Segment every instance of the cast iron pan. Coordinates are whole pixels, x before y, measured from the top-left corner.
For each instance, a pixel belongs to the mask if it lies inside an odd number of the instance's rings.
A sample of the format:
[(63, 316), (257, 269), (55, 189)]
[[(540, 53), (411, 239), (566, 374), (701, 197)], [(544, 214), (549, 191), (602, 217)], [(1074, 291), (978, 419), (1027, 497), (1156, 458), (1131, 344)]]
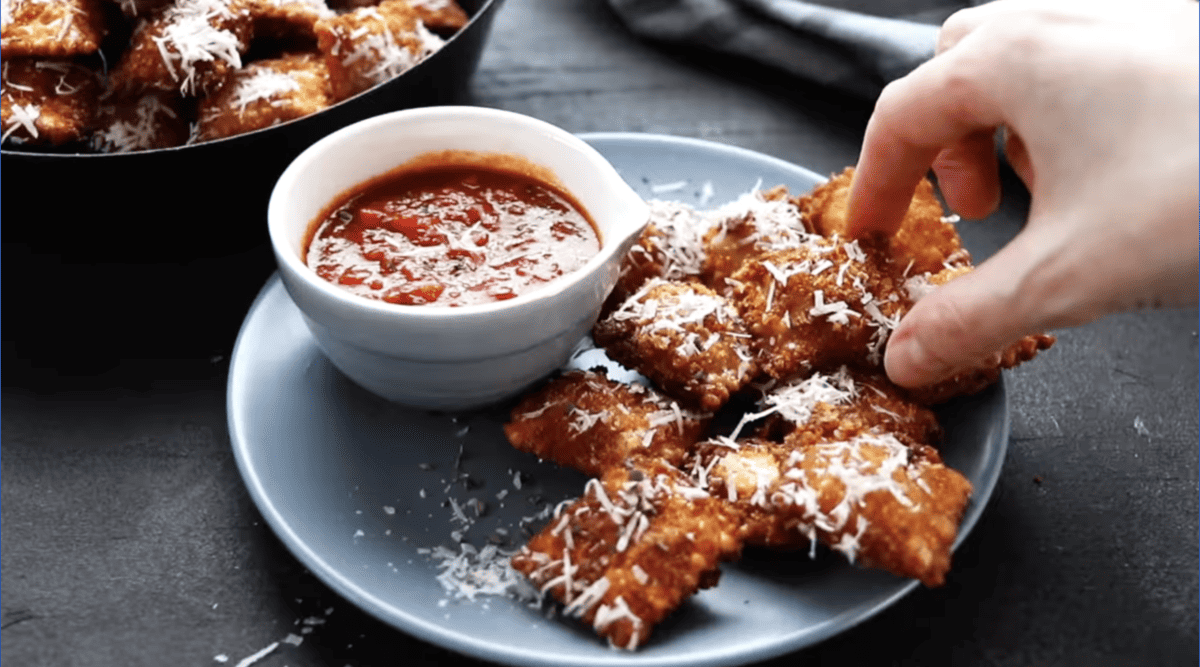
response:
[(319, 113), (259, 131), (191, 146), (123, 154), (46, 153), (0, 150), (4, 301), (3, 334), (5, 353), (56, 367), (94, 366), (129, 357), (170, 357), (218, 354), (232, 343), (240, 320), (273, 267), (266, 230), (266, 206), (274, 182), (291, 160), (314, 141), (347, 124), (396, 109), (462, 102), (468, 82), (480, 60), (500, 0), (458, 0), (472, 18), (442, 49), (400, 76)]

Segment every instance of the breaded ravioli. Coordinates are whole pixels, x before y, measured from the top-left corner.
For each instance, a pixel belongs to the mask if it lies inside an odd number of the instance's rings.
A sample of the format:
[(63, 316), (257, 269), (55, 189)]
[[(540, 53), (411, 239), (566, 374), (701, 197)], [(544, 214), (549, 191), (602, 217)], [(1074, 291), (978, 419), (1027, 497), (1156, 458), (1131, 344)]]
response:
[[(962, 246), (958, 231), (950, 221), (956, 219), (946, 215), (930, 181), (922, 178), (915, 191), (911, 204), (898, 229), (887, 241), (887, 249), (894, 262), (910, 274), (937, 272), (947, 265), (970, 263), (970, 256)], [(806, 221), (816, 233), (829, 237), (849, 238), (845, 231), (847, 224), (847, 205), (854, 169), (850, 167), (799, 199), (798, 204)]]
[(691, 206), (683, 202), (652, 200), (647, 202), (650, 214), (647, 225), (636, 242), (623, 259), (617, 283), (602, 309), (602, 317), (612, 312), (650, 280), (656, 278), (677, 281), (699, 281), (704, 256), (703, 233), (706, 228), (706, 220)]
[[(736, 438), (744, 424), (765, 419), (766, 423), (756, 431), (765, 436), (779, 438), (787, 436), (799, 442), (814, 442), (826, 440), (845, 440), (864, 433), (889, 433), (911, 447), (935, 446), (941, 440), (943, 432), (936, 415), (931, 409), (908, 398), (906, 392), (893, 384), (881, 372), (867, 372), (844, 366), (833, 372), (800, 376), (766, 386), (758, 402), (759, 412), (745, 414), (732, 437)], [(937, 458), (936, 452), (930, 452), (932, 457)]]
[(783, 466), (782, 481), (771, 496), (776, 509), (798, 519), (798, 524), (807, 535), (842, 553), (852, 562), (917, 579), (928, 586), (940, 586), (950, 566), (953, 543), (973, 485), (961, 474), (939, 463), (927, 459), (889, 434), (864, 434), (845, 441), (831, 441), (791, 447)]
[(527, 576), (540, 591), (547, 592), (564, 605), (563, 615), (581, 619), (614, 647), (632, 650), (645, 643), (656, 625), (700, 589), (717, 584), (720, 562), (736, 559), (740, 554), (735, 515), (727, 505), (694, 486), (682, 472), (660, 461), (637, 457), (586, 484), (582, 498), (560, 509), (543, 530), (512, 558), (512, 567)]
[(0, 122), (3, 128), (3, 142), (26, 145), (59, 145), (85, 139), (91, 129), (98, 105), (99, 83), (94, 72), (68, 59), (12, 58), (2, 64), (3, 91), (0, 95)]
[(469, 17), (465, 10), (454, 0), (405, 0), (428, 29), (443, 34), (451, 33), (464, 27), (469, 21)]
[(335, 15), (324, 0), (248, 0), (248, 7), (252, 21), (255, 40), (268, 39), (287, 44), (302, 45), (308, 46), (315, 50), (317, 42), (314, 28), (317, 21), (324, 18), (330, 18)]
[(756, 368), (749, 335), (737, 312), (726, 299), (704, 285), (652, 279), (616, 310), (594, 327), (593, 336), (597, 345), (604, 348), (612, 359), (648, 377), (667, 394), (689, 405), (708, 411), (716, 411), (755, 376)]
[[(937, 405), (956, 397), (975, 394), (998, 381), (1002, 370), (1015, 367), (1036, 357), (1039, 353), (1052, 347), (1056, 341), (1056, 336), (1044, 333), (1025, 335), (997, 353), (979, 361), (975, 368), (965, 371), (933, 385), (907, 390), (907, 395), (916, 402), (927, 405)], [(913, 304), (937, 287), (973, 271), (973, 267), (969, 265), (947, 267), (935, 273), (912, 276), (905, 281), (905, 288), (909, 299)]]
[(99, 0), (5, 0), (4, 22), (0, 32), (0, 48), (6, 61), (13, 57), (29, 56), (56, 58), (94, 54), (99, 50), (101, 42), (107, 33), (104, 16)]
[(728, 279), (749, 260), (759, 258), (768, 253), (797, 248), (811, 242), (814, 236), (805, 225), (799, 209), (782, 185), (769, 190), (750, 192), (727, 204), (709, 214), (709, 225), (704, 235), (704, 250), (702, 276), (706, 285), (723, 294), (729, 293)]
[(218, 92), (201, 100), (198, 109), (198, 141), (207, 141), (237, 135), (309, 115), (327, 107), (333, 102), (324, 60), (316, 54), (297, 54), (253, 62), (233, 74), (230, 81)]
[(706, 429), (711, 415), (683, 409), (675, 402), (653, 390), (638, 384), (625, 384), (610, 380), (602, 373), (591, 371), (571, 371), (555, 379), (523, 399), (512, 411), (510, 420), (504, 427), (505, 434), (514, 448), (594, 476), (621, 465), (630, 455), (641, 454), (677, 464)]
[(252, 21), (247, 0), (177, 0), (138, 26), (131, 39), (131, 43), (112, 72), (112, 88), (122, 92), (136, 93), (147, 89), (174, 90), (186, 97), (202, 96), (214, 93), (222, 87), (235, 70), (242, 66), (241, 58), (249, 47), (252, 31)]
[[(883, 351), (892, 331), (914, 304), (932, 290), (971, 271), (970, 261), (926, 182), (918, 191), (903, 235), (892, 241), (844, 238), (844, 199), (850, 171), (798, 201), (781, 188), (747, 195), (706, 215), (681, 204), (656, 203), (653, 214), (703, 231), (703, 243), (651, 222), (623, 266), (622, 282), (593, 331), (593, 339), (615, 361), (637, 371), (680, 401), (737, 418), (729, 395), (759, 392), (758, 404), (736, 423), (714, 419), (721, 429), (705, 432), (703, 424), (669, 447), (638, 447), (656, 441), (641, 421), (620, 423), (598, 408), (620, 391), (615, 383), (575, 375), (524, 400), (505, 431), (517, 448), (602, 475), (587, 484), (584, 498), (569, 505), (513, 559), (516, 567), (615, 645), (634, 649), (667, 613), (717, 573), (716, 563), (741, 545), (815, 553), (819, 543), (855, 563), (938, 586), (944, 583), (961, 520), (972, 493), (971, 481), (945, 465), (937, 448), (944, 432), (929, 404), (981, 389), (997, 379), (1001, 369), (1031, 358), (1054, 341), (1050, 336), (1027, 336), (973, 371), (921, 390), (901, 389), (882, 372)], [(626, 557), (665, 522), (687, 532), (689, 542), (653, 538), (659, 546)], [(670, 568), (688, 577), (651, 595), (643, 589)], [(674, 493), (629, 491), (653, 479), (672, 480), (680, 473), (687, 479), (669, 484)], [(687, 513), (661, 509), (659, 497), (691, 502)], [(705, 358), (727, 339), (747, 347)], [(703, 530), (691, 529), (698, 517), (709, 517)], [(725, 375), (735, 358), (738, 371)], [(703, 535), (700, 548), (689, 541)]]
[(385, 0), (377, 6), (360, 8), (348, 13), (318, 21), (315, 26), (319, 47), (325, 57), (335, 99), (339, 101), (359, 93), (405, 72), (436, 51), (444, 44), (443, 40), (426, 28), (414, 10), (403, 0)]
[(760, 438), (739, 438), (717, 437), (700, 442), (683, 464), (682, 469), (690, 475), (696, 485), (728, 504), (738, 515), (738, 536), (746, 545), (791, 550), (813, 547), (807, 531), (800, 526), (800, 518), (789, 512), (779, 511), (771, 497), (782, 482), (784, 461), (789, 450), (780, 443)]
[(897, 280), (887, 258), (871, 246), (862, 247), (859, 242), (816, 237), (798, 248), (771, 253), (748, 262), (729, 279), (734, 291), (731, 296), (754, 338), (761, 370), (778, 380), (798, 373), (834, 369), (845, 364), (876, 366), (881, 363), (884, 344), (907, 305), (902, 283)]
[(684, 464), (697, 486), (726, 501), (738, 513), (739, 537), (748, 545), (792, 549), (808, 546), (813, 557), (818, 542), (844, 555), (850, 562), (918, 579), (928, 586), (940, 586), (950, 566), (951, 552), (958, 526), (972, 490), (968, 479), (927, 455), (932, 449), (910, 447), (888, 433), (870, 432), (847, 439), (804, 443), (790, 436), (781, 443), (755, 438), (734, 440), (719, 438), (702, 442)]
[(166, 148), (185, 145), (190, 137), (190, 123), (183, 99), (175, 91), (149, 90), (141, 93), (115, 93), (103, 101), (97, 113), (96, 127), (91, 137), (92, 147), (101, 152), (118, 153)]

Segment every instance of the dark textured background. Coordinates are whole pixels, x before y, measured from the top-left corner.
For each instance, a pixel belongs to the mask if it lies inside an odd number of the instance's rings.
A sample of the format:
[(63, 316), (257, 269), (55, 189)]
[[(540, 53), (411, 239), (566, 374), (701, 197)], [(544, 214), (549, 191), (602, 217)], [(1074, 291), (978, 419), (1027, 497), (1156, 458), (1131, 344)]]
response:
[[(309, 616), (324, 618), (299, 647), (286, 646), (257, 664), (267, 667), (332, 667), (378, 665), (478, 665), (413, 639), (356, 610), (306, 572), (266, 527), (237, 475), (225, 424), (225, 372), (238, 321), (273, 268), (265, 249), (194, 264), (229, 294), (229, 313), (198, 313), (177, 358), (140, 360), (71, 355), (67, 346), (123, 322), (82, 322), (53, 348), (11, 335), (14, 318), (38, 316), (14, 288), (37, 277), (9, 270), (23, 249), (6, 244), (0, 496), (3, 613), (0, 650), (5, 666), (215, 665), (214, 656), (226, 654), (230, 665), (300, 628)], [(1054, 350), (1008, 376), (1013, 403), (1012, 440), (1001, 481), (983, 519), (958, 553), (945, 588), (918, 591), (856, 629), (768, 665), (1191, 665), (1197, 659), (1197, 311), (1191, 310), (1126, 314), (1061, 333)], [(755, 149), (826, 173), (854, 162), (871, 103), (830, 93), (720, 56), (664, 49), (632, 38), (602, 0), (508, 0), (466, 102), (527, 113), (575, 131), (641, 131), (700, 137)], [(1029, 201), (1010, 176), (1002, 210), (985, 222), (962, 224), (963, 235), (978, 260), (990, 254), (1018, 229)], [(247, 229), (266, 238), (262, 212), (246, 212)], [(222, 285), (222, 270), (239, 278)], [(940, 3), (912, 3), (915, 12)]]

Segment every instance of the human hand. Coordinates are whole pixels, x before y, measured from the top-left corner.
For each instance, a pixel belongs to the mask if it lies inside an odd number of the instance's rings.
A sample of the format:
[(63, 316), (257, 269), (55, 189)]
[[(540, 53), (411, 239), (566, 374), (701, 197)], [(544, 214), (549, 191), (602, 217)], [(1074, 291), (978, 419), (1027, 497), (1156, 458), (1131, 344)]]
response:
[(997, 207), (1000, 195), (994, 131), (1004, 127), (1008, 160), (1030, 191), (1031, 205), (1025, 228), (1007, 245), (972, 272), (939, 288), (916, 303), (891, 335), (884, 361), (889, 377), (903, 387), (925, 386), (968, 368), (1026, 334), (1081, 324), (1111, 313), (1137, 308), (1196, 304), (1200, 246), (1197, 223), (1200, 80), (1197, 3), (1183, 0), (1149, 2), (1000, 0), (951, 15), (942, 28), (935, 57), (884, 90), (868, 125), (849, 200), (849, 234), (894, 233), (920, 180), (932, 166), (949, 208), (967, 218), (985, 217)]

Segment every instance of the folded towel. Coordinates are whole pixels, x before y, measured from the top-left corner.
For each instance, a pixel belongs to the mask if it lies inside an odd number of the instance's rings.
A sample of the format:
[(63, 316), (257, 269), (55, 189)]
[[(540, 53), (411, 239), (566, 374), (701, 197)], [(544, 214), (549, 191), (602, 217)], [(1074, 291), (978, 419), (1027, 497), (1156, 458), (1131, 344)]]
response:
[(822, 4), (791, 0), (607, 0), (612, 8), (634, 34), (651, 40), (732, 55), (765, 65), (820, 85), (873, 100), (887, 83), (904, 75), (933, 55), (939, 24), (955, 10), (979, 2), (973, 0), (831, 0)]

